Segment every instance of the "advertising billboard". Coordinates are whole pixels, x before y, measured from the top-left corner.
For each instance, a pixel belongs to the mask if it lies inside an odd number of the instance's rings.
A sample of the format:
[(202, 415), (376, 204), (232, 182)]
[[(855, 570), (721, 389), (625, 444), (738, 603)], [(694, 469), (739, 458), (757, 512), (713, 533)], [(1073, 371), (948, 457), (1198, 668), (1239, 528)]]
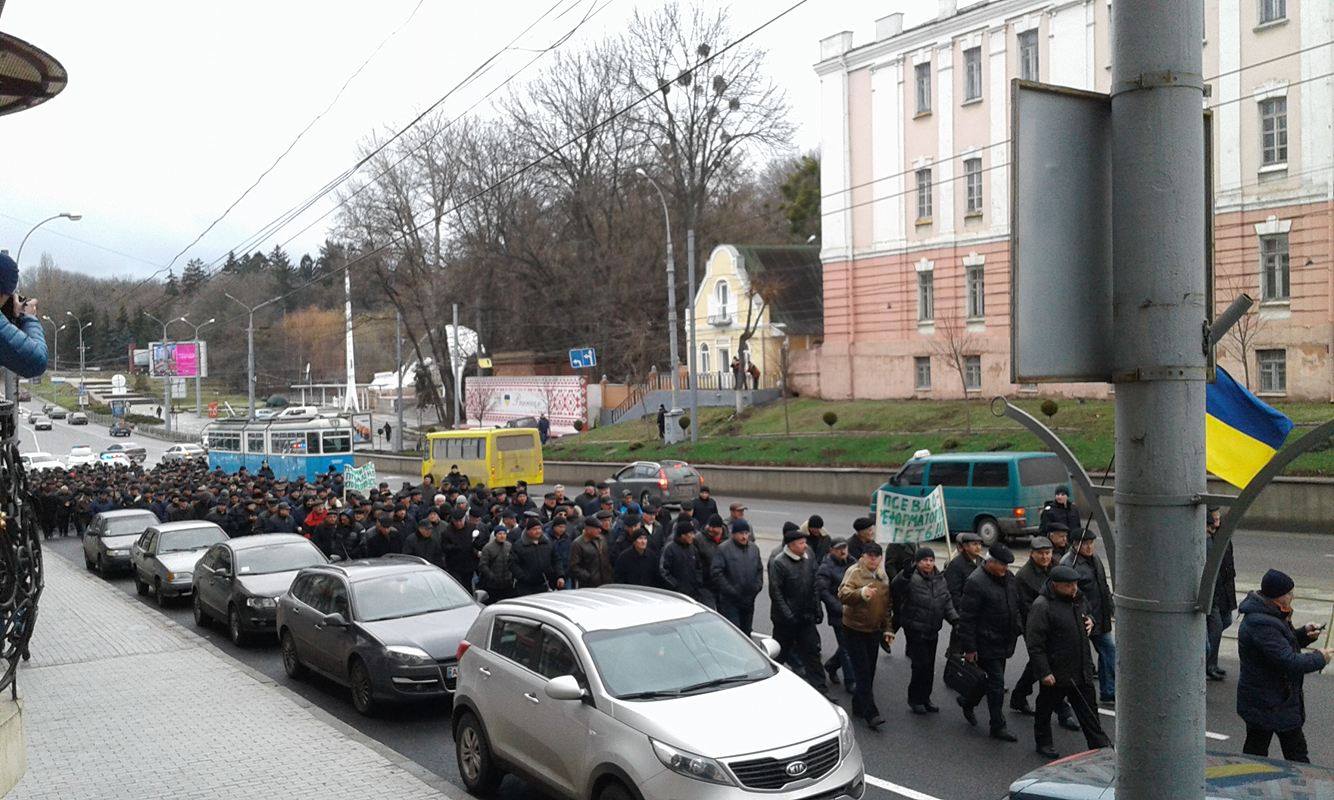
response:
[(149, 376), (153, 378), (177, 377), (182, 378), (207, 377), (207, 350), (205, 341), (190, 341), (186, 342), (150, 342), (148, 350)]

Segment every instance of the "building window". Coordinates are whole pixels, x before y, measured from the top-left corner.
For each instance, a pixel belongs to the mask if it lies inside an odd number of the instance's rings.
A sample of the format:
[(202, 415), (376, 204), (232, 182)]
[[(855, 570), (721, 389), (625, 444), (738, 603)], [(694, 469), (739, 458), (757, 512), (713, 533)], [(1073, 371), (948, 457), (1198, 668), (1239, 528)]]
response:
[(1257, 354), (1260, 376), (1260, 392), (1265, 393), (1286, 393), (1286, 351), (1282, 349), (1274, 349), (1272, 350), (1258, 350)]
[(1259, 23), (1263, 24), (1280, 20), (1286, 18), (1286, 0), (1259, 0)]
[(916, 173), (917, 217), (919, 222), (931, 220), (932, 215), (932, 171), (928, 169), (918, 169)]
[(1039, 66), (1038, 31), (1034, 29), (1017, 34), (1018, 38), (1020, 75), (1021, 79), (1028, 81), (1039, 81)]
[(707, 374), (711, 372), (710, 351), (709, 346), (705, 343), (701, 343), (700, 348), (698, 369), (700, 374)]
[(719, 312), (726, 312), (729, 303), (730, 291), (728, 283), (724, 280), (720, 280), (716, 283), (715, 290), (715, 309)]
[(981, 99), (982, 95), (982, 74), (981, 47), (973, 47), (964, 51), (964, 102)]
[(968, 314), (969, 319), (979, 319), (985, 316), (984, 283), (984, 265), (971, 265), (966, 268)]
[(1278, 97), (1260, 101), (1262, 164), (1266, 166), (1287, 163), (1287, 134), (1286, 97)]
[(931, 67), (929, 62), (916, 65), (914, 69), (916, 90), (916, 114), (930, 113), (931, 109)]
[(1287, 234), (1264, 235), (1260, 239), (1260, 260), (1262, 291), (1262, 301), (1277, 301), (1288, 300), (1290, 296), (1289, 269), (1289, 247)]
[(930, 322), (934, 320), (934, 290), (933, 271), (918, 272), (918, 322)]
[(914, 358), (915, 376), (915, 388), (918, 390), (931, 390), (931, 362), (929, 356), (920, 356)]
[(966, 196), (966, 214), (982, 214), (983, 193), (981, 158), (970, 158), (964, 160), (964, 165)]
[(980, 355), (964, 356), (964, 383), (967, 391), (981, 390), (982, 374)]

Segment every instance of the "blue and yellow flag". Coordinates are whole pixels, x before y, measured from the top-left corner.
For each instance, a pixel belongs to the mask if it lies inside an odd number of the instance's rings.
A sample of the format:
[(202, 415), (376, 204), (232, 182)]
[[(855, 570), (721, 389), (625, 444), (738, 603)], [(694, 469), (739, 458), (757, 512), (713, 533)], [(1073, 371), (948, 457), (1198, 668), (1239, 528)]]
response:
[(1258, 398), (1219, 367), (1215, 383), (1207, 384), (1206, 399), (1206, 469), (1237, 488), (1244, 488), (1278, 451), (1294, 426), (1290, 419)]

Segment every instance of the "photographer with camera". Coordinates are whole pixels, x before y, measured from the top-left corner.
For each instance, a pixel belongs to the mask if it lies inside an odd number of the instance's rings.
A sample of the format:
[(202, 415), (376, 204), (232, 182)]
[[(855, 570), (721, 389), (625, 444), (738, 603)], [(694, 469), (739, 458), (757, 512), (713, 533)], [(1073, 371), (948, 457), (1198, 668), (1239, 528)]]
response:
[(19, 275), (18, 264), (6, 253), (0, 253), (0, 312), (0, 365), (25, 378), (36, 378), (46, 371), (48, 357), (44, 330), (38, 315), (36, 299), (24, 298), (16, 294)]

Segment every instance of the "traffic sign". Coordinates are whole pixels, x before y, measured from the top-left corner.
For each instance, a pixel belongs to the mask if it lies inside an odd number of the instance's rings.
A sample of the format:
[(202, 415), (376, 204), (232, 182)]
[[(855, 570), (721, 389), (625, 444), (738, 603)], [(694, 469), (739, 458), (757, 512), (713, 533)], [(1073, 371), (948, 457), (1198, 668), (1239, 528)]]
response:
[(114, 374), (111, 379), (112, 396), (122, 396), (127, 394), (127, 382), (126, 377), (122, 374)]
[(584, 348), (570, 349), (569, 354), (571, 368), (578, 369), (597, 367), (596, 353), (594, 348), (588, 348)]
[(208, 404), (207, 411), (209, 418), (217, 418), (219, 415), (219, 405), (217, 401), (213, 401)]

